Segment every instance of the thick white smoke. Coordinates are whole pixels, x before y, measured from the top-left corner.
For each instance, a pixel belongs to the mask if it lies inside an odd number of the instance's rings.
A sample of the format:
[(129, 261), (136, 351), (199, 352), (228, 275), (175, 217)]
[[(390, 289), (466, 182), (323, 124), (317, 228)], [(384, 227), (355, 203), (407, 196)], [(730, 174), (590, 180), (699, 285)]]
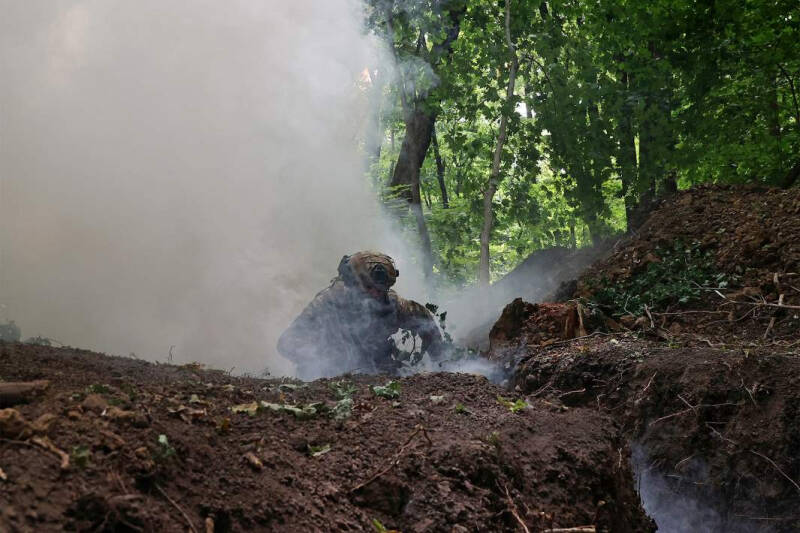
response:
[(362, 173), (364, 157), (356, 148), (369, 114), (369, 97), (357, 86), (364, 67), (380, 68), (381, 56), (376, 41), (363, 34), (358, 2), (348, 0), (230, 1), (140, 0), (134, 2), (103, 0), (30, 2), (0, 0), (0, 305), (0, 319), (14, 318), (27, 336), (41, 334), (71, 345), (164, 361), (172, 344), (177, 362), (202, 361), (218, 367), (289, 374), (293, 367), (275, 353), (276, 338), (297, 312), (335, 275), (340, 256), (361, 249), (379, 249), (397, 257), (401, 273), (398, 291), (413, 298), (418, 287), (399, 240), (393, 238)]

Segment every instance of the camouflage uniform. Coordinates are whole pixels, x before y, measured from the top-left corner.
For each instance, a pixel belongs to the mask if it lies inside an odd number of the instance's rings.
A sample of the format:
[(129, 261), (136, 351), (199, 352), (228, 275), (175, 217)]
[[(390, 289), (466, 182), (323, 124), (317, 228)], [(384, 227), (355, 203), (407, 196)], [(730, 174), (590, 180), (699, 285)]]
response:
[(331, 285), (319, 293), (280, 337), (277, 347), (280, 353), (297, 364), (298, 377), (307, 379), (353, 371), (374, 373), (379, 372), (395, 372), (402, 364), (393, 356), (397, 350), (389, 337), (400, 329), (409, 331), (422, 339), (421, 352), (427, 351), (432, 358), (438, 357), (441, 347), (441, 334), (431, 313), (419, 303), (401, 298), (391, 288), (399, 274), (391, 257), (373, 252), (360, 252), (342, 258), (338, 269), (339, 275), (333, 279)]

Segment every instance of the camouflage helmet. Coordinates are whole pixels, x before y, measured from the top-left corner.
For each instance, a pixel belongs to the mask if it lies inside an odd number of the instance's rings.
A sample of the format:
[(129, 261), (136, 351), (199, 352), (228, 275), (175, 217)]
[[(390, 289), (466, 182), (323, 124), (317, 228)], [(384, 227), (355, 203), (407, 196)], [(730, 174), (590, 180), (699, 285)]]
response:
[(369, 251), (363, 251), (343, 257), (339, 266), (339, 275), (347, 286), (359, 286), (365, 290), (372, 291), (386, 292), (395, 282), (399, 274), (392, 258), (385, 254)]

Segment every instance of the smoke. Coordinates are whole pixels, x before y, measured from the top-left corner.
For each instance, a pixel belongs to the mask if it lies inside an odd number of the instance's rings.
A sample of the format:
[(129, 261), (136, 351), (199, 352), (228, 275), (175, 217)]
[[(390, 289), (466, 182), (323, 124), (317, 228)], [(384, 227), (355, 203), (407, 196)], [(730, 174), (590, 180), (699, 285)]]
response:
[(632, 443), (631, 448), (632, 452), (631, 461), (643, 508), (649, 516), (655, 520), (659, 532), (670, 533), (696, 532), (701, 533), (727, 532), (738, 533), (770, 532), (774, 530), (769, 524), (747, 522), (729, 514), (721, 515), (716, 509), (722, 506), (722, 501), (716, 501), (708, 486), (708, 468), (705, 462), (698, 457), (692, 457), (681, 463), (680, 471), (669, 477), (650, 464), (645, 447), (639, 443)]
[(356, 0), (295, 0), (291, 2), (146, 0), (133, 2), (103, 0), (36, 2), (1, 0), (3, 17), (0, 21), (0, 287), (1, 318), (14, 318), (25, 336), (42, 334), (69, 345), (163, 361), (173, 344), (176, 363), (198, 361), (239, 371), (269, 370), (274, 374), (292, 373), (292, 365), (275, 353), (276, 338), (308, 301), (335, 275), (340, 256), (361, 249), (378, 249), (396, 257), (402, 274), (397, 289), (406, 297), (420, 297), (422, 284), (404, 260), (408, 255), (385, 221), (363, 174), (364, 155), (356, 149), (369, 119), (369, 97), (359, 83), (362, 70), (381, 68), (384, 55), (375, 41), (364, 33)]

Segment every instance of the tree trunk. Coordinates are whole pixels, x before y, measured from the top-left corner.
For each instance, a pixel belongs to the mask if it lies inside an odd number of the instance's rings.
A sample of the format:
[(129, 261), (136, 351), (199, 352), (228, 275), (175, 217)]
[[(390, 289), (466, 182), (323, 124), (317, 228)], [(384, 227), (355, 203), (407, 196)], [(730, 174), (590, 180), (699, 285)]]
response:
[(619, 169), (624, 197), (626, 214), (626, 221), (630, 221), (638, 199), (637, 186), (637, 167), (634, 129), (632, 121), (633, 109), (628, 100), (630, 96), (628, 73), (623, 71), (621, 76), (622, 94), (625, 101), (621, 108), (621, 115), (618, 120), (619, 126), (619, 138), (620, 146)]
[(798, 161), (783, 178), (780, 185), (784, 188), (788, 188), (792, 186), (800, 180), (800, 161)]
[[(483, 207), (484, 220), (480, 238), (480, 251), (479, 284), (487, 288), (490, 282), (490, 263), (489, 246), (493, 221), (493, 214), (492, 201), (501, 180), (500, 171), (501, 156), (507, 133), (508, 117), (504, 111), (501, 117), (490, 177), (486, 189), (484, 190)], [(515, 47), (510, 35), (510, 8), (511, 0), (506, 0), (505, 11), (505, 35), (510, 57), (509, 76), (506, 97), (506, 104), (514, 98), (514, 88), (518, 64), (518, 60)], [(515, 112), (512, 108), (511, 112)]]
[(421, 204), (420, 183), (420, 170), (430, 146), (435, 118), (435, 114), (418, 109), (414, 109), (406, 121), (406, 132), (389, 186), (402, 198), (408, 202), (417, 222), (422, 249), (423, 259), (423, 269), (426, 279), (432, 276), (433, 255), (430, 237), (427, 229)]
[(432, 136), (432, 142), (437, 170), (437, 177), (441, 193), (441, 198), (443, 209), (449, 209), (449, 201), (445, 181), (445, 168), (443, 160), (440, 153), (437, 135), (436, 136), (435, 124), (434, 126)]

